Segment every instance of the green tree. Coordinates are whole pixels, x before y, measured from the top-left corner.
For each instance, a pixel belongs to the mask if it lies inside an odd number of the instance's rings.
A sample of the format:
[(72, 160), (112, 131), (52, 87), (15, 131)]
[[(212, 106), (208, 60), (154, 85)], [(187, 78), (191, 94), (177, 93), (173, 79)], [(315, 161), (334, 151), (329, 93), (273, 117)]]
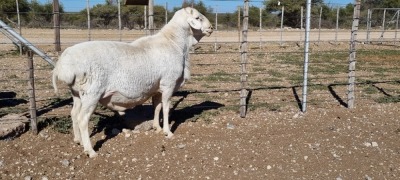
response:
[(96, 27), (108, 28), (112, 21), (114, 20), (114, 21), (118, 19), (118, 7), (113, 5), (107, 4), (96, 4), (90, 11), (92, 18), (93, 16), (93, 20), (92, 22), (95, 26)]
[[(29, 26), (36, 27), (50, 27), (49, 25), (53, 20), (53, 4), (50, 2), (43, 4), (42, 4), (36, 0), (32, 0), (34, 1), (31, 1), (29, 15), (30, 21)], [(61, 14), (62, 13), (64, 12), (64, 9), (62, 5), (60, 4), (59, 10)]]
[(144, 27), (144, 10), (143, 6), (122, 6), (121, 11), (121, 18), (122, 26), (127, 28), (132, 29), (136, 28), (140, 29)]
[(182, 7), (174, 7), (173, 12), (175, 12), (181, 9), (181, 8), (188, 7), (192, 7), (199, 11), (201, 13), (208, 18), (211, 22), (215, 20), (215, 17), (213, 15), (213, 9), (210, 7), (206, 7), (206, 6), (202, 0), (199, 1), (191, 0), (190, 1), (184, 0), (182, 4)]
[[(296, 28), (299, 28), (301, 23), (300, 15), (301, 11), (301, 7), (306, 7), (306, 1), (285, 0), (268, 0), (263, 2), (265, 6), (267, 11), (275, 13), (279, 15), (280, 17), (282, 14), (282, 6), (284, 6), (284, 25)], [(313, 7), (320, 7), (323, 5), (323, 0), (312, 0), (311, 2)], [(313, 11), (312, 13), (315, 14), (319, 14), (319, 8), (318, 9)], [(330, 12), (324, 12), (328, 14)]]
[[(1, 0), (0, 7), (0, 19), (1, 19), (5, 21), (12, 21), (14, 24), (17, 20), (17, 10), (16, 1), (14, 0)], [(20, 15), (21, 19), (27, 20), (27, 17), (26, 12), (30, 11), (29, 4), (27, 1), (28, 0), (19, 0), (18, 3)]]

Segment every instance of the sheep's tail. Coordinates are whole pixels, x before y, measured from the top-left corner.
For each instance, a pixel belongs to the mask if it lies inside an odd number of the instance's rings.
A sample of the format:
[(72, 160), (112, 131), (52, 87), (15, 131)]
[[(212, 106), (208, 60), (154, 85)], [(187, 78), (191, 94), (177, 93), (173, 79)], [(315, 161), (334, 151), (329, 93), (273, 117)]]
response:
[(57, 72), (55, 68), (53, 71), (52, 78), (52, 82), (54, 90), (56, 95), (59, 96), (59, 92), (57, 86), (57, 81), (58, 77), (57, 76)]

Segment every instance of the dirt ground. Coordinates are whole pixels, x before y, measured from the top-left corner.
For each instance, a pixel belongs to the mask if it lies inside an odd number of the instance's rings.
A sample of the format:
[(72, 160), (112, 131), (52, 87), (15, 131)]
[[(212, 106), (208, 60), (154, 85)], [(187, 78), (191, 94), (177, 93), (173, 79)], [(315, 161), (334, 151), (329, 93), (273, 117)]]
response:
[[(92, 145), (100, 155), (92, 160), (83, 154), (83, 148), (73, 142), (73, 133), (62, 133), (56, 130), (52, 124), (41, 124), (39, 135), (27, 132), (18, 137), (0, 141), (0, 179), (337, 179), (400, 179), (400, 148), (399, 144), (400, 130), (400, 103), (377, 103), (370, 99), (357, 99), (355, 109), (344, 108), (341, 102), (310, 104), (305, 113), (301, 113), (297, 106), (287, 105), (277, 109), (266, 106), (258, 106), (250, 110), (245, 118), (240, 118), (237, 109), (223, 106), (229, 104), (226, 99), (239, 97), (237, 91), (217, 93), (210, 97), (189, 95), (188, 98), (175, 101), (182, 103), (193, 99), (193, 103), (186, 108), (176, 108), (171, 113), (171, 126), (175, 135), (173, 139), (167, 139), (151, 130), (129, 128), (124, 120), (110, 116), (100, 111), (96, 115), (104, 118), (91, 121), (90, 128)], [(292, 89), (281, 92), (271, 92), (263, 98), (281, 103), (293, 97)], [(48, 51), (53, 47), (47, 44), (46, 39), (51, 39), (51, 33), (32, 30), (29, 39), (36, 41), (34, 36), (41, 33), (44, 37), (42, 47)], [(63, 106), (53, 109), (49, 113), (69, 118), (68, 113), (72, 104), (67, 101)], [(195, 60), (211, 61), (222, 57), (230, 61), (230, 57), (208, 54), (196, 55)], [(151, 108), (147, 104), (140, 112), (145, 112), (144, 119), (149, 121), (152, 117)], [(199, 73), (208, 69), (193, 67), (194, 73)], [(214, 42), (213, 35), (205, 42)], [(49, 90), (41, 94), (49, 97)], [(81, 40), (72, 39), (71, 43)], [(189, 83), (186, 87), (196, 86)]]
[(361, 102), (356, 108), (351, 110), (338, 106), (311, 109), (303, 115), (296, 110), (278, 112), (260, 108), (249, 113), (246, 118), (239, 118), (237, 112), (223, 111), (212, 117), (212, 123), (201, 121), (193, 122), (189, 121), (177, 122), (174, 139), (165, 139), (162, 134), (157, 134), (152, 131), (115, 131), (112, 127), (93, 133), (91, 139), (99, 156), (91, 160), (83, 154), (81, 147), (73, 143), (71, 134), (62, 134), (50, 128), (42, 129), (38, 136), (27, 133), (13, 140), (0, 141), (0, 165), (1, 179), (20, 179), (24, 178), (41, 179), (45, 178), (52, 179), (398, 179), (400, 175), (400, 149), (398, 140), (400, 135), (399, 116), (400, 104), (378, 104), (371, 106), (362, 106)]

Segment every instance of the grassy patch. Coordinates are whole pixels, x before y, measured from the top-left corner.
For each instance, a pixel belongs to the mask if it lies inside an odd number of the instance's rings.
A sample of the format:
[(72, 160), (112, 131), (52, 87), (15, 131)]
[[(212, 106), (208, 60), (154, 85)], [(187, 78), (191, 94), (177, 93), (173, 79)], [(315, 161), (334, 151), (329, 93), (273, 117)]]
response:
[(314, 85), (308, 85), (308, 86), (307, 90), (310, 92), (315, 91), (327, 91), (328, 89), (326, 85), (323, 85), (318, 84)]
[(279, 110), (283, 107), (279, 104), (275, 104), (264, 102), (259, 103), (249, 104), (249, 109), (250, 111), (261, 108), (266, 109), (268, 109), (268, 111), (281, 111)]
[(276, 77), (284, 77), (285, 76), (284, 73), (280, 72), (281, 71), (270, 69), (272, 70), (268, 70), (268, 72), (271, 76)]
[(375, 94), (379, 92), (375, 87), (369, 86), (367, 88), (366, 86), (363, 90), (364, 93), (369, 94)]
[(376, 102), (381, 103), (396, 103), (400, 102), (400, 96), (385, 96), (375, 99)]
[(265, 67), (259, 66), (253, 66), (252, 70), (255, 72), (263, 72), (267, 70)]
[(214, 117), (215, 117), (220, 114), (219, 111), (215, 110), (208, 110), (210, 111), (205, 111), (200, 114), (195, 115), (194, 117), (189, 120), (193, 122), (203, 121), (207, 124), (210, 124), (215, 121), (213, 121)]
[(357, 56), (358, 62), (363, 63), (376, 63), (381, 64), (383, 63), (389, 65), (400, 65), (400, 61), (398, 61), (398, 57), (400, 56), (400, 52), (399, 50), (387, 49), (380, 49), (378, 50), (373, 50), (359, 51), (357, 52)]
[(303, 83), (303, 74), (291, 74), (287, 79), (289, 80), (291, 84), (295, 85)]
[(302, 56), (297, 53), (287, 53), (283, 54), (275, 55), (274, 54), (273, 59), (275, 59), (279, 62), (278, 63), (288, 64), (298, 66), (302, 66), (304, 64), (304, 60)]
[(67, 116), (63, 116), (61, 117), (46, 117), (43, 119), (39, 119), (38, 122), (38, 128), (41, 129), (51, 126), (54, 131), (65, 134), (69, 134), (72, 126), (72, 120)]
[(238, 81), (238, 78), (236, 77), (232, 74), (227, 73), (223, 71), (218, 71), (220, 72), (215, 72), (210, 74), (206, 76), (200, 76), (193, 78), (196, 79), (198, 81), (217, 82), (231, 82)]

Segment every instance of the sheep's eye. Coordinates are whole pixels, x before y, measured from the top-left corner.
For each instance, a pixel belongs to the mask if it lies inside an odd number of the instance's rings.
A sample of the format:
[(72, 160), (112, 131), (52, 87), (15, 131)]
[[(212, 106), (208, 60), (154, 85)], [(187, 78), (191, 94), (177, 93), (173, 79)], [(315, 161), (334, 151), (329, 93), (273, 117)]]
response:
[(199, 17), (196, 17), (196, 20), (202, 21), (203, 20)]

